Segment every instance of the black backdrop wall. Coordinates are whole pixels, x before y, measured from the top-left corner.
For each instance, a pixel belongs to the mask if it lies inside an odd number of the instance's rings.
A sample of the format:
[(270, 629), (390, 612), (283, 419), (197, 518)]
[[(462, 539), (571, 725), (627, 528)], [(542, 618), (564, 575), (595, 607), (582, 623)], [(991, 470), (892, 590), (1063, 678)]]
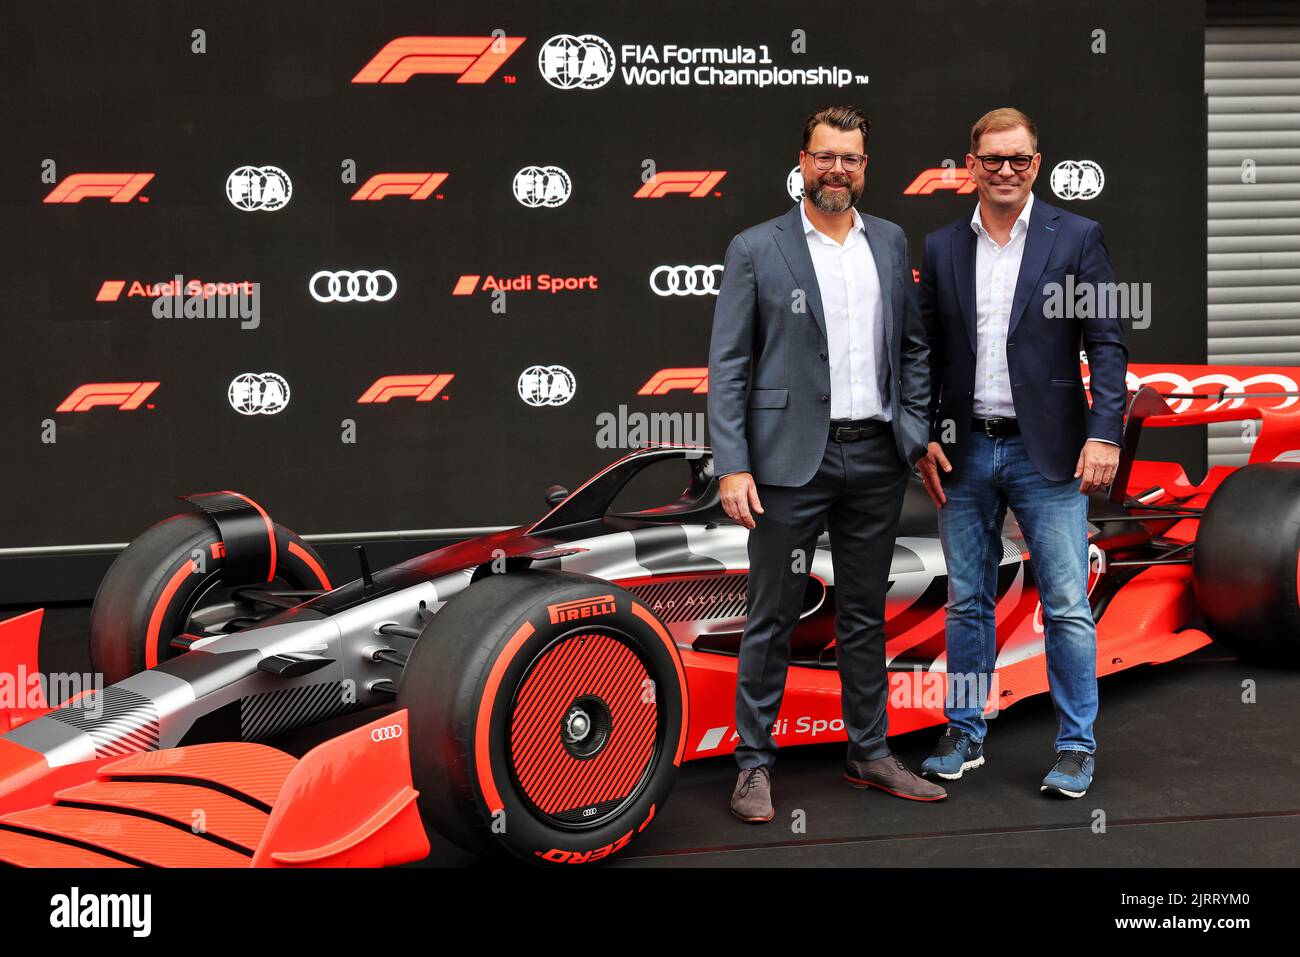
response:
[[(915, 178), (951, 159), (960, 172), (970, 123), (988, 108), (1014, 104), (1038, 119), (1044, 160), (1036, 195), (1102, 222), (1120, 281), (1152, 283), (1152, 324), (1128, 334), (1134, 361), (1205, 361), (1203, 9), (1199, 2), (869, 2), (820, 8), (800, 3), (260, 2), (68, 3), (9, 5), (3, 29), (0, 269), (4, 352), (0, 546), (125, 541), (161, 515), (174, 493), (234, 487), (253, 496), (303, 533), (519, 523), (541, 513), (540, 491), (550, 482), (577, 483), (621, 453), (597, 446), (595, 417), (602, 412), (704, 412), (705, 396), (687, 389), (637, 395), (658, 370), (705, 367), (714, 296), (656, 294), (650, 278), (658, 266), (717, 264), (734, 232), (787, 210), (803, 119), (815, 108), (844, 101), (862, 106), (874, 122), (863, 209), (902, 223), (918, 260), (923, 234), (973, 210), (973, 196), (950, 189), (905, 196)], [(749, 49), (783, 69), (842, 68), (849, 82), (705, 84), (691, 61), (688, 85), (631, 83), (625, 70), (666, 47)], [(165, 282), (177, 274), (201, 281), (260, 284), (258, 328), (231, 318), (160, 318), (131, 285)], [(351, 82), (388, 42), (403, 36), (484, 38), (460, 61), (437, 44), (396, 65), (414, 71), (405, 82)], [(319, 271), (388, 270), (396, 292), (384, 301), (318, 302), (308, 282)], [(280, 169), (292, 184), (289, 202), (276, 211), (239, 209), (227, 193), (233, 171), (245, 166)], [(154, 383), (137, 407), (55, 411), (83, 384)], [(703, 195), (636, 199), (649, 161), (659, 173), (726, 171)], [(562, 205), (528, 207), (515, 194), (516, 173), (528, 166), (562, 168), (570, 191)], [(51, 203), (75, 174), (153, 173), (140, 191)], [(525, 276), (596, 277), (569, 292), (509, 291), (501, 314), (475, 277)], [(353, 199), (373, 175), (447, 173), (428, 198)], [(453, 376), (432, 399), (357, 402), (383, 375)], [(1048, 175), (1061, 161), (1092, 161), (1105, 172), (1095, 199), (1058, 199)], [(520, 374), (537, 365), (551, 373), (562, 404), (530, 404), (520, 397)], [(231, 386), (244, 373), (272, 373), (289, 386), (289, 403), (273, 414), (244, 413), (281, 404), (278, 381)], [(523, 41), (499, 63), (486, 46), (496, 30)], [(463, 69), (483, 51), (477, 83), (429, 69)], [(247, 174), (230, 185), (247, 206)], [(599, 86), (606, 47), (615, 72)]]

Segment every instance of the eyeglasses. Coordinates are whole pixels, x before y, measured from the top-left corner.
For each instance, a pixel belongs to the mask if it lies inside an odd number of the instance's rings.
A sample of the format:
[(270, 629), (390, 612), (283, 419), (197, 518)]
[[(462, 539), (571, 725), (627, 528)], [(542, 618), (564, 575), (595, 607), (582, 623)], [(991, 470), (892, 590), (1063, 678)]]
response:
[(1018, 172), (1026, 171), (1032, 163), (1034, 156), (1021, 154), (1012, 156), (1003, 156), (994, 154), (976, 155), (986, 172), (997, 172), (1001, 170), (1004, 162), (1009, 162), (1012, 170)]
[(860, 170), (865, 164), (866, 158), (863, 154), (855, 153), (838, 154), (831, 151), (819, 151), (810, 153), (813, 158), (816, 169), (823, 171), (828, 171), (834, 168), (836, 158), (840, 159), (843, 170), (850, 173)]

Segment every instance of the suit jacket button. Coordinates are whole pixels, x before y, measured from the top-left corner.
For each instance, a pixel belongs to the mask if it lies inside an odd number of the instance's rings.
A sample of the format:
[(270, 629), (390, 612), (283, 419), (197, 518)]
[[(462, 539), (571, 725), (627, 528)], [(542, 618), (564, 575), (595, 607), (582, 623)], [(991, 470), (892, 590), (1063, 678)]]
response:
[(822, 353), (821, 352), (820, 357), (823, 361), (827, 359), (827, 357), (826, 353)]
[(820, 401), (824, 402), (828, 402), (829, 400), (829, 396), (824, 394), (820, 396)]

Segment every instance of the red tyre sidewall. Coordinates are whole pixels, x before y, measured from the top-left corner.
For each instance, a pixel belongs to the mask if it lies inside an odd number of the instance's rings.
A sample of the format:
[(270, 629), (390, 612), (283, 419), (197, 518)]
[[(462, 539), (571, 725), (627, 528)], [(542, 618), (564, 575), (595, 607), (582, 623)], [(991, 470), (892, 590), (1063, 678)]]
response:
[[(197, 597), (208, 587), (219, 582), (224, 565), (224, 547), (213, 524), (201, 516), (181, 514), (159, 523), (130, 545), (113, 564), (96, 594), (91, 626), (91, 650), (93, 665), (111, 683), (153, 666), (173, 655), (171, 640), (182, 632)], [(277, 561), (273, 577), (293, 588), (310, 589), (329, 588), (329, 580), (318, 555), (293, 532), (276, 525)]]

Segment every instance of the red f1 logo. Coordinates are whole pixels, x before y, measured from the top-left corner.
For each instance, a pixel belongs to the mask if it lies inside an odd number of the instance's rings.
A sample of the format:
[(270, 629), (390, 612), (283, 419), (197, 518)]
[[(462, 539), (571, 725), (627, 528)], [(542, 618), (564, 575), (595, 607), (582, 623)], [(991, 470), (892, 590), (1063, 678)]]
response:
[(526, 41), (524, 37), (427, 37), (411, 36), (394, 39), (384, 46), (352, 79), (351, 83), (404, 83), (416, 74), (458, 74), (457, 83), (483, 83), (495, 73), (504, 61)]
[(150, 396), (160, 383), (156, 382), (145, 382), (93, 383), (82, 385), (73, 391), (57, 408), (57, 412), (84, 412), (96, 406), (104, 405), (115, 406), (122, 410), (135, 410)]
[(429, 374), (427, 375), (399, 375), (385, 376), (378, 379), (366, 390), (358, 400), (359, 404), (386, 403), (391, 399), (397, 397), (414, 397), (417, 402), (431, 402), (453, 378), (455, 374)]
[(351, 198), (354, 201), (377, 201), (391, 195), (406, 195), (411, 200), (426, 200), (450, 175), (446, 173), (382, 173), (373, 176), (363, 184)]
[(927, 169), (917, 176), (903, 192), (904, 195), (929, 195), (940, 190), (954, 190), (958, 195), (976, 192), (976, 186), (968, 171), (949, 167)]
[(127, 203), (133, 200), (156, 174), (150, 173), (82, 173), (69, 175), (45, 197), (44, 203), (79, 203), (84, 197), (106, 197), (113, 203)]
[(637, 395), (663, 395), (675, 390), (688, 389), (697, 394), (706, 394), (708, 390), (708, 367), (688, 367), (686, 368), (666, 368), (655, 373), (638, 391)]
[(672, 193), (686, 193), (692, 198), (699, 198), (707, 196), (716, 184), (726, 175), (726, 171), (679, 171), (675, 172), (661, 172), (652, 177), (634, 194), (634, 198), (661, 198)]

